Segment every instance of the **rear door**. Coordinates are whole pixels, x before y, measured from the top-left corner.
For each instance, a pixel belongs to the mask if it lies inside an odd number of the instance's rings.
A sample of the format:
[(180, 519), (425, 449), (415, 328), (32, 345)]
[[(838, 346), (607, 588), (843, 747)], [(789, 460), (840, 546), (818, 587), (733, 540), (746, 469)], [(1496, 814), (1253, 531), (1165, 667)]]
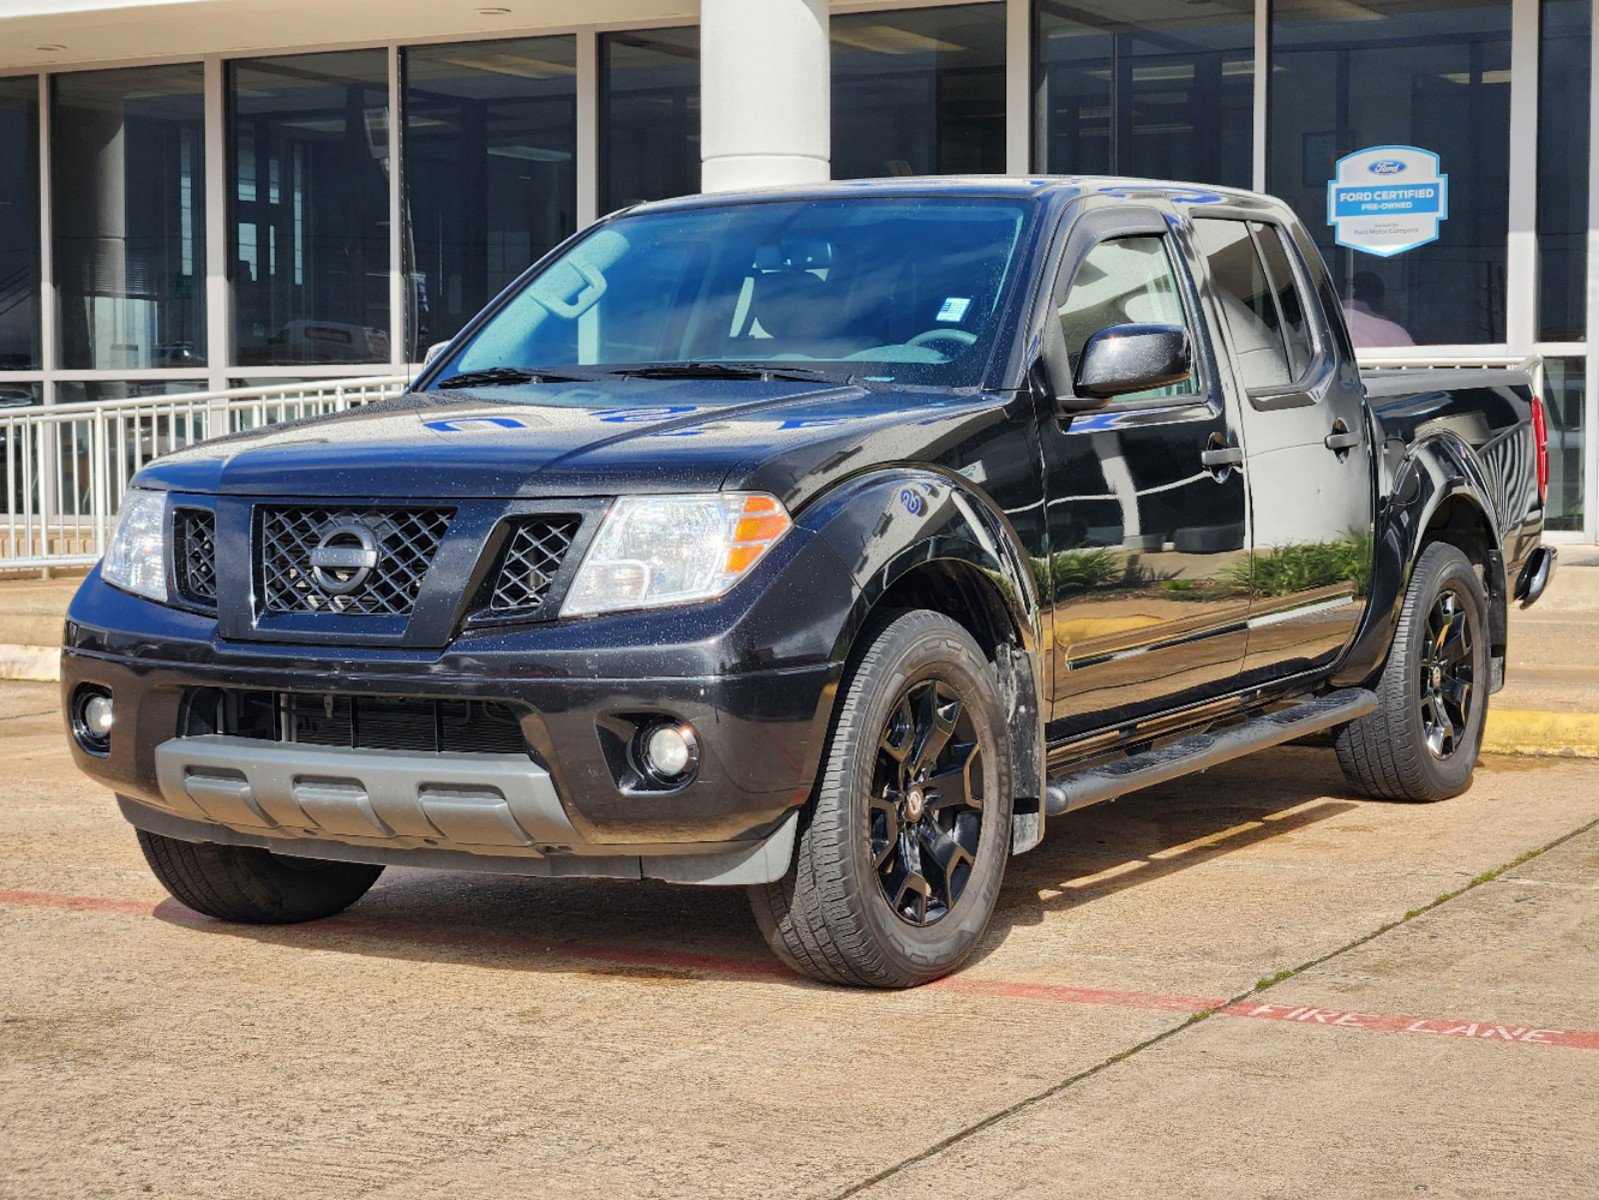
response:
[(1225, 340), (1248, 456), (1252, 516), (1251, 599), (1244, 683), (1256, 683), (1331, 666), (1352, 638), (1363, 611), (1372, 558), (1372, 452), (1359, 373), (1341, 330), (1328, 323), (1323, 307), (1332, 297), (1319, 256), (1302, 248), (1270, 209), (1225, 215), (1208, 208), (1193, 214), (1193, 242), (1204, 265), (1213, 325)]
[(1152, 322), (1186, 324), (1194, 350), (1195, 374), (1185, 382), (1153, 392), (1116, 398), (1102, 409), (1061, 417), (1050, 402), (1041, 414), (1051, 555), (1041, 578), (1054, 613), (1052, 738), (1067, 738), (1166, 708), (1211, 698), (1234, 687), (1243, 660), (1248, 603), (1247, 514), (1244, 481), (1237, 466), (1206, 467), (1206, 451), (1226, 457), (1237, 448), (1235, 401), (1224, 390), (1199, 311), (1199, 295), (1165, 209), (1119, 202), (1078, 215), (1067, 242), (1045, 336), (1062, 339), (1074, 370), (1086, 339), (1106, 325)]

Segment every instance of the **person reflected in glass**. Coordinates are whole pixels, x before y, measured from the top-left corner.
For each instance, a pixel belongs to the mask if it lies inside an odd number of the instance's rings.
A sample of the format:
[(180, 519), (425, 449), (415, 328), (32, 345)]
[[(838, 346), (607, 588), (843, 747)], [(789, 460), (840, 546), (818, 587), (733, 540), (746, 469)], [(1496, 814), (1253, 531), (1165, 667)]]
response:
[(1343, 305), (1352, 341), (1356, 348), (1408, 347), (1415, 344), (1410, 334), (1396, 321), (1381, 314), (1385, 295), (1385, 285), (1380, 275), (1370, 271), (1355, 272), (1351, 284), (1351, 296)]

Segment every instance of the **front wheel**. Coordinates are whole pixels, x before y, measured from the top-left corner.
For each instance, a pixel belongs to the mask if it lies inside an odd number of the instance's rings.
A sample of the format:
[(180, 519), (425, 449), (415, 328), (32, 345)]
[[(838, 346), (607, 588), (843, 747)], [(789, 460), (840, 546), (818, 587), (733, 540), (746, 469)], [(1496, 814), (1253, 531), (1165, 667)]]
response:
[(1469, 787), (1479, 752), (1488, 702), (1489, 640), (1486, 593), (1477, 571), (1461, 550), (1443, 542), (1425, 548), (1413, 572), (1389, 656), (1376, 687), (1380, 708), (1342, 728), (1334, 741), (1345, 776), (1366, 794), (1378, 799), (1432, 801), (1455, 795)]
[(967, 630), (942, 614), (913, 610), (877, 628), (848, 680), (813, 805), (803, 822), (793, 865), (784, 879), (749, 891), (757, 922), (774, 952), (793, 969), (823, 982), (895, 988), (924, 983), (954, 970), (971, 952), (991, 916), (1009, 853), (1012, 804), (1012, 764), (1004, 708), (994, 671)]
[(278, 924), (302, 922), (332, 916), (352, 904), (368, 891), (384, 869), (380, 866), (280, 856), (265, 849), (183, 841), (140, 830), (137, 837), (151, 870), (174, 898), (195, 911), (227, 921), (255, 924)]

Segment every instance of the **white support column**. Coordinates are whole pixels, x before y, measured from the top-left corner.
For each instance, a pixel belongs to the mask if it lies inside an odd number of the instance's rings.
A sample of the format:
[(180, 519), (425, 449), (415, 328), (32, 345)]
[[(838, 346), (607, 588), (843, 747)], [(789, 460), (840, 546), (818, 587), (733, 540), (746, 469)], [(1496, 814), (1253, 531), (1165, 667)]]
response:
[[(1006, 17), (1006, 91), (1005, 102), (1006, 124), (1006, 173), (1012, 175), (1027, 175), (1033, 173), (1033, 95), (1032, 0), (1007, 0)], [(1048, 165), (1040, 163), (1037, 170), (1046, 170)]]
[(403, 128), (399, 49), (392, 43), (388, 48), (388, 111), (387, 130), (389, 225), (391, 366), (402, 370), (407, 363), (410, 348), (408, 300), (410, 289), (407, 273), (401, 148)]
[(54, 372), (59, 364), (57, 325), (58, 312), (53, 249), (53, 210), (50, 179), (53, 175), (51, 89), (50, 75), (42, 74), (38, 77), (38, 157), (40, 262), (40, 366), (45, 373), (41, 391), (41, 403), (48, 404), (54, 401)]
[(757, 186), (825, 181), (830, 175), (830, 60), (828, 0), (700, 0), (702, 189), (707, 192)]
[(576, 141), (575, 148), (576, 198), (576, 225), (579, 230), (593, 223), (599, 216), (599, 61), (598, 37), (595, 30), (590, 27), (578, 29), (575, 34), (576, 70)]
[[(53, 212), (51, 180), (54, 166), (51, 148), (53, 115), (51, 101), (53, 90), (49, 74), (38, 76), (39, 88), (38, 130), (39, 138), (40, 272), (40, 363), (45, 373), (41, 389), (41, 405), (54, 404), (56, 397), (55, 369), (59, 366), (58, 331), (58, 299), (55, 281), (53, 245)], [(54, 430), (45, 430), (37, 444), (39, 460), (32, 465), (40, 480), (38, 536), (44, 553), (50, 554), (50, 520), (60, 506), (57, 481), (58, 445)], [(40, 578), (51, 579), (53, 571), (48, 566), (40, 571)]]
[(1256, 0), (1254, 18), (1253, 93), (1252, 188), (1263, 193), (1267, 189), (1267, 150), (1269, 139), (1270, 31), (1270, 7), (1273, 0)]
[(1537, 338), (1537, 181), (1540, 0), (1513, 0), (1512, 8), (1508, 236), (1506, 279), (1506, 342), (1512, 353), (1530, 353)]
[[(213, 55), (205, 58), (204, 96), (203, 174), (205, 202), (204, 223), (206, 238), (205, 275), (208, 387), (215, 392), (227, 386), (227, 366), (233, 360), (230, 300), (228, 280), (229, 231), (227, 217), (229, 205), (224, 64), (221, 57)], [(213, 426), (212, 433), (226, 432), (224, 422)]]

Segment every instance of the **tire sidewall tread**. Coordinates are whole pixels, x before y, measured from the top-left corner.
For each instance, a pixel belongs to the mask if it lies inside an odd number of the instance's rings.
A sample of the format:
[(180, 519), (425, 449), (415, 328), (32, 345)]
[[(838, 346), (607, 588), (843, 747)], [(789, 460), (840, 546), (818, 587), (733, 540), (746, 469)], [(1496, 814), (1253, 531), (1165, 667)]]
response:
[[(1489, 701), (1489, 640), (1487, 595), (1477, 568), (1458, 546), (1436, 541), (1425, 547), (1412, 573), (1388, 658), (1374, 689), (1380, 701), (1378, 710), (1344, 727), (1335, 737), (1336, 752), (1346, 777), (1370, 797), (1388, 800), (1430, 802), (1456, 795), (1469, 788), (1480, 749)], [(1476, 695), (1463, 742), (1447, 760), (1436, 759), (1426, 745), (1419, 703), (1420, 642), (1426, 637), (1427, 619), (1440, 592), (1451, 585), (1469, 601), (1474, 637), (1473, 681)]]
[(382, 873), (383, 866), (306, 859), (303, 865), (292, 865), (265, 849), (183, 841), (138, 829), (138, 842), (153, 873), (175, 899), (197, 912), (226, 921), (253, 924), (286, 924), (326, 918), (346, 909), (368, 891)]
[[(793, 869), (783, 880), (750, 891), (757, 922), (776, 953), (792, 969), (827, 982), (880, 987), (910, 987), (949, 973), (975, 948), (993, 910), (1009, 853), (1013, 771), (1006, 722), (993, 669), (970, 634), (951, 618), (922, 609), (888, 615), (868, 631), (869, 645), (849, 674), (813, 801), (802, 816)], [(932, 925), (918, 929), (898, 919), (883, 898), (866, 854), (864, 792), (855, 783), (872, 765), (880, 726), (903, 688), (938, 671), (939, 677), (955, 685), (967, 702), (983, 703), (987, 711), (978, 731), (985, 763), (984, 824), (973, 873), (952, 912)]]

